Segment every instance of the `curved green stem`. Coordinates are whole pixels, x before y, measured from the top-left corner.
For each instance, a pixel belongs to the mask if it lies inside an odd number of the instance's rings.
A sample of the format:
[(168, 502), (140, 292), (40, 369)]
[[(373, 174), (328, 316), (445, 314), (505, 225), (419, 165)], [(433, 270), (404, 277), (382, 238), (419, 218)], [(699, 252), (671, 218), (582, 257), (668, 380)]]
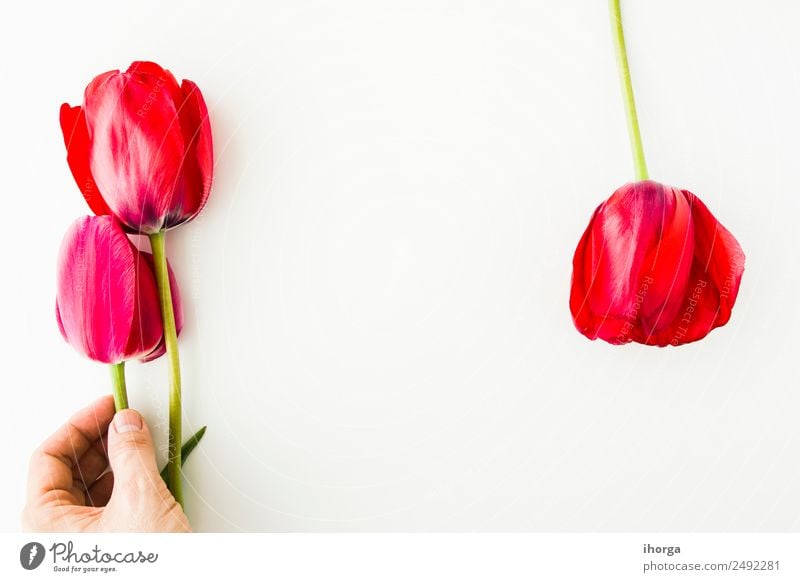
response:
[(116, 364), (110, 364), (110, 368), (113, 388), (112, 391), (115, 405), (115, 409), (117, 412), (128, 408), (128, 403), (124, 368), (125, 363), (124, 361)]
[(610, 0), (609, 5), (619, 73), (621, 82), (626, 113), (628, 130), (635, 168), (636, 180), (647, 180), (649, 176), (647, 170), (632, 86), (621, 17), (620, 0)]
[(181, 425), (182, 421), (181, 404), (181, 383), (179, 357), (177, 342), (177, 336), (167, 264), (165, 241), (165, 230), (149, 236), (152, 250), (160, 301), (166, 350), (169, 368), (169, 424), (168, 463), (167, 468), (169, 488), (178, 503), (183, 505), (181, 470)]

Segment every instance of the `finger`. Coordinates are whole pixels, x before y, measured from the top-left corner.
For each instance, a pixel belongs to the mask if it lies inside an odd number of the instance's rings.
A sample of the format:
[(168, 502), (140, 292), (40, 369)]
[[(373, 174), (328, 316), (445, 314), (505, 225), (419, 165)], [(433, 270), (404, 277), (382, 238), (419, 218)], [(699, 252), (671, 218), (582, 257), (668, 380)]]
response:
[(190, 531), (189, 523), (181, 507), (169, 491), (160, 475), (157, 467), (152, 439), (149, 430), (140, 415), (134, 410), (127, 409), (117, 413), (108, 431), (108, 448), (110, 465), (114, 474), (114, 487), (103, 515), (120, 530), (145, 532), (152, 531)]
[(87, 498), (88, 504), (97, 507), (104, 507), (110, 499), (114, 484), (114, 475), (112, 472), (108, 472), (95, 481), (94, 484), (89, 487), (87, 494)]
[(43, 443), (31, 457), (28, 482), (28, 499), (35, 499), (52, 492), (63, 492), (67, 495), (55, 494), (51, 496), (59, 503), (79, 503), (80, 499), (74, 486), (73, 471), (77, 461), (100, 436), (105, 433), (114, 414), (113, 398), (109, 395), (101, 398), (77, 413), (63, 426)]
[(158, 471), (152, 439), (148, 428), (139, 414), (134, 410), (128, 409), (117, 413), (108, 431), (108, 447), (110, 465), (114, 475), (114, 486), (107, 510), (113, 509), (133, 530), (143, 526), (135, 520), (153, 518), (153, 514), (175, 503)]
[(139, 413), (131, 408), (117, 413), (108, 431), (108, 458), (118, 484), (148, 480), (161, 480), (157, 467), (154, 447), (149, 429)]
[(77, 464), (73, 469), (73, 479), (82, 483), (86, 489), (91, 486), (104, 471), (108, 468), (109, 464), (103, 439), (97, 439), (80, 459)]

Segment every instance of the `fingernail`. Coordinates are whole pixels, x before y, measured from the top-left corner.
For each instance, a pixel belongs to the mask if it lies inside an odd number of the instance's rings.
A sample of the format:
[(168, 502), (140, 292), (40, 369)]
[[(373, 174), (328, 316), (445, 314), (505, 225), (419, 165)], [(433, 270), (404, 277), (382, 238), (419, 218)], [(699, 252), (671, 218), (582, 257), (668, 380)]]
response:
[(117, 433), (122, 433), (140, 431), (142, 428), (142, 420), (140, 415), (134, 410), (126, 409), (121, 411), (120, 411), (115, 415), (113, 423)]

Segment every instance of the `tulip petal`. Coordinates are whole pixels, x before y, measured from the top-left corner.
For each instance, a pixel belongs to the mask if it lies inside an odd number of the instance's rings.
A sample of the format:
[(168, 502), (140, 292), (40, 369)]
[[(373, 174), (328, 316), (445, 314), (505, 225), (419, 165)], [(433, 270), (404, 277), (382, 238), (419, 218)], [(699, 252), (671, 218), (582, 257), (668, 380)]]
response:
[[(598, 207), (576, 251), (573, 263), (573, 293), (580, 289), (583, 296), (572, 301), (573, 318), (579, 330), (592, 339), (600, 338), (613, 343), (625, 343), (637, 340), (636, 327), (624, 322), (635, 323), (638, 319), (647, 286), (645, 264), (650, 249), (656, 245), (662, 228), (665, 199), (664, 187), (658, 183), (647, 181), (627, 184), (620, 188), (605, 202)], [(581, 280), (577, 290), (575, 280)]]
[(191, 219), (201, 211), (206, 202), (210, 192), (213, 170), (213, 151), (211, 130), (207, 107), (199, 88), (192, 81), (184, 80), (181, 87), (183, 97), (178, 112), (186, 150), (182, 165), (183, 187), (176, 191), (176, 196), (173, 200), (172, 207), (165, 221), (167, 227), (176, 226)]
[(167, 74), (171, 76), (171, 73), (156, 63), (151, 61), (133, 61), (125, 72), (129, 74), (144, 74), (159, 77), (167, 75)]
[(708, 278), (704, 273), (698, 261), (694, 261), (687, 285), (687, 289), (681, 308), (669, 327), (651, 335), (646, 343), (661, 346), (671, 345), (676, 346), (699, 340), (706, 336), (713, 328), (718, 326), (719, 296), (716, 288), (708, 283)]
[(126, 354), (145, 354), (151, 352), (154, 346), (163, 341), (163, 330), (158, 291), (154, 272), (148, 264), (143, 252), (134, 248), (133, 251), (136, 263), (137, 291), (133, 321), (129, 340), (126, 350)]
[(111, 213), (94, 180), (91, 173), (89, 160), (90, 152), (90, 140), (84, 112), (80, 106), (72, 107), (65, 102), (60, 108), (60, 123), (67, 152), (67, 161), (76, 182), (91, 210), (97, 215), (106, 215)]
[(739, 244), (733, 236), (711, 213), (702, 201), (689, 191), (683, 190), (683, 194), (690, 203), (694, 227), (695, 248), (688, 290), (681, 310), (667, 334), (663, 334), (659, 341), (679, 345), (702, 339), (712, 330), (728, 323), (737, 296), (744, 269), (745, 256)]
[(617, 190), (601, 208), (593, 229), (595, 237), (592, 247), (592, 262), (596, 268), (590, 301), (593, 312), (621, 316), (628, 312), (640, 285), (640, 274), (650, 247), (657, 242), (660, 231), (664, 202), (663, 188), (647, 188), (647, 183), (635, 183)]
[(591, 247), (596, 239), (593, 226), (603, 205), (594, 211), (589, 227), (585, 231), (578, 244), (573, 259), (573, 272), (570, 299), (570, 308), (576, 328), (584, 335), (593, 340), (599, 338), (613, 344), (625, 343), (632, 340), (629, 336), (630, 328), (627, 319), (609, 315), (606, 308), (600, 315), (595, 314), (589, 306), (589, 292), (595, 279), (596, 266), (591, 259), (599, 253)]
[(719, 312), (715, 327), (723, 325), (728, 322), (738, 293), (745, 263), (745, 255), (737, 240), (711, 213), (702, 201), (692, 193), (684, 190), (684, 194), (692, 204), (692, 212), (695, 224), (695, 236), (696, 244), (695, 259), (697, 265), (719, 292), (720, 299)]
[(111, 218), (100, 222), (85, 217), (75, 222), (65, 235), (59, 259), (58, 280), (58, 302), (60, 319), (65, 335), (71, 344), (92, 359), (107, 363), (116, 363), (123, 361), (133, 316), (134, 306), (131, 280), (135, 275), (132, 253), (126, 237), (114, 237)]
[[(117, 363), (152, 351), (161, 336), (160, 320), (147, 322), (145, 311), (158, 313), (155, 282), (151, 276), (142, 280), (135, 249), (116, 220), (109, 216), (80, 218), (69, 228), (64, 238), (59, 255), (57, 287), (57, 319), (64, 336), (73, 347), (91, 359), (106, 363)], [(149, 328), (133, 343), (130, 338), (145, 326)]]
[(686, 288), (692, 264), (694, 244), (690, 204), (679, 190), (669, 187), (664, 187), (664, 201), (660, 232), (655, 245), (649, 251), (644, 265), (642, 281), (648, 285), (639, 313), (645, 343), (649, 343), (647, 337), (669, 327), (683, 305), (686, 294)]
[(181, 162), (184, 152), (183, 136), (169, 85), (174, 81), (171, 75), (159, 77), (125, 73), (105, 75), (89, 84), (85, 96), (86, 121), (92, 141), (90, 161), (91, 171), (111, 211), (127, 226), (143, 233), (150, 234), (160, 230), (171, 204), (172, 194), (179, 179)]
[(156, 63), (151, 61), (134, 61), (128, 68), (125, 73), (132, 77), (137, 78), (145, 84), (151, 86), (157, 84), (160, 80), (162, 89), (168, 92), (174, 104), (178, 104), (182, 102), (183, 98), (179, 85), (173, 74)]

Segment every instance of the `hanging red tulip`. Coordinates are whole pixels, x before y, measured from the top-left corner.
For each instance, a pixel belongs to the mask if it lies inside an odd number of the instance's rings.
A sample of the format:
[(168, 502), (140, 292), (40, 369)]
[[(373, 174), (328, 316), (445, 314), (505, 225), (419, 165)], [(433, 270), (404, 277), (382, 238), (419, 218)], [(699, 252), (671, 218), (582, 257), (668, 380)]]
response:
[(70, 169), (90, 208), (98, 215), (114, 214), (130, 232), (153, 234), (189, 221), (201, 211), (209, 195), (213, 168), (212, 138), (207, 109), (201, 92), (193, 82), (185, 80), (179, 85), (171, 73), (153, 62), (134, 62), (125, 72), (111, 71), (97, 76), (86, 88), (83, 107), (62, 104), (60, 118)]
[(683, 344), (703, 338), (713, 329), (728, 322), (737, 295), (744, 266), (744, 255), (738, 243), (694, 194), (651, 181), (642, 181), (624, 185), (597, 209), (575, 252), (570, 307), (577, 329), (591, 339), (599, 338), (613, 344), (633, 342), (661, 346)]
[[(132, 359), (152, 360), (163, 352), (163, 334), (157, 287), (153, 272), (151, 257), (138, 251), (112, 216), (80, 218), (71, 225), (63, 240), (58, 259), (56, 314), (58, 324), (64, 339), (79, 352), (96, 361), (111, 364), (117, 364)], [(177, 283), (171, 275), (173, 299), (177, 314), (181, 313)], [(175, 319), (182, 321), (182, 314)]]
[(711, 330), (728, 323), (738, 292), (745, 262), (744, 253), (735, 238), (711, 213), (698, 197), (691, 192), (649, 181), (633, 95), (621, 21), (620, 0), (610, 0), (611, 15), (637, 181), (623, 186), (597, 208), (574, 253), (570, 308), (575, 325), (580, 332), (592, 340), (599, 338), (613, 344), (638, 343), (661, 346), (686, 344), (705, 337)]

